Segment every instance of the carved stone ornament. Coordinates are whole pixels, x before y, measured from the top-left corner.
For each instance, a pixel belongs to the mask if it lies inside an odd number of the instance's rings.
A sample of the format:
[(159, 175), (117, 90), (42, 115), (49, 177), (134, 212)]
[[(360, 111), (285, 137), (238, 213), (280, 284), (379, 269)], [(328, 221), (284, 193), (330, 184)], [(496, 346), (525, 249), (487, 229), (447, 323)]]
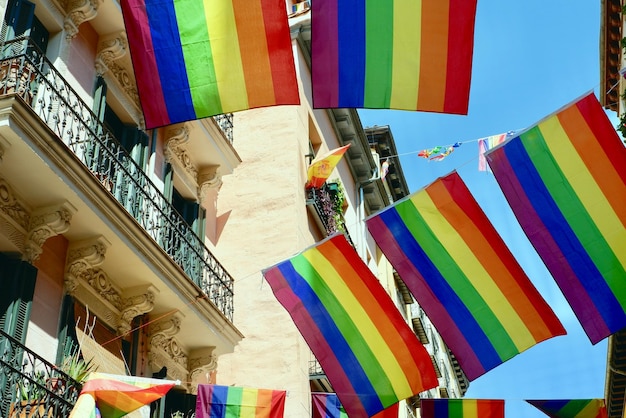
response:
[(119, 320), (117, 330), (120, 335), (123, 335), (131, 331), (131, 324), (134, 318), (143, 314), (150, 312), (154, 307), (155, 296), (159, 291), (151, 285), (142, 286), (132, 289), (128, 289), (124, 290), (125, 297), (121, 303), (121, 311)]
[(165, 133), (166, 139), (164, 152), (166, 160), (174, 165), (179, 167), (195, 182), (197, 181), (198, 173), (197, 167), (195, 165), (191, 160), (185, 148), (185, 144), (189, 141), (190, 137), (189, 124), (184, 123), (182, 124), (174, 125), (167, 129)]
[(214, 352), (215, 348), (216, 347), (212, 346), (194, 350), (189, 355), (188, 367), (190, 372), (190, 393), (197, 394), (197, 390), (198, 384), (205, 384), (210, 383), (210, 375), (217, 370), (217, 356)]
[(219, 165), (214, 165), (204, 169), (198, 174), (197, 181), (199, 185), (198, 198), (200, 202), (203, 202), (209, 190), (214, 189), (218, 189), (221, 187), (222, 183), (221, 175), (219, 173)]
[(25, 244), (28, 228), (30, 221), (30, 211), (14, 192), (5, 179), (0, 178), (0, 234), (12, 244), (20, 253), (24, 253)]
[(149, 327), (149, 349), (148, 358), (150, 367), (154, 370), (160, 370), (163, 366), (167, 367), (167, 378), (174, 380), (179, 380), (182, 382), (188, 382), (188, 360), (187, 355), (175, 336), (180, 331), (181, 313), (176, 313), (160, 320), (156, 322)]
[(38, 209), (31, 214), (29, 225), (29, 229), (22, 259), (32, 264), (40, 256), (43, 250), (43, 245), (48, 238), (65, 233), (69, 230), (71, 218), (76, 212), (76, 208), (68, 202), (61, 204)]
[(15, 194), (13, 190), (6, 180), (0, 177), (0, 212), (5, 216), (9, 218), (26, 233), (30, 220), (30, 216), (29, 211), (26, 207)]
[(67, 39), (72, 39), (77, 35), (80, 24), (93, 19), (97, 14), (97, 10), (103, 0), (68, 0), (64, 6), (67, 13), (64, 22), (64, 31), (65, 29)]
[(98, 50), (95, 61), (96, 72), (102, 76), (108, 74), (114, 79), (115, 83), (111, 83), (106, 76), (108, 86), (114, 91), (119, 88), (120, 92), (115, 95), (122, 103), (126, 109), (129, 109), (129, 104), (136, 112), (135, 119), (141, 124), (144, 122), (138, 116), (143, 114), (140, 110), (139, 96), (136, 87), (136, 82), (132, 68), (132, 63), (128, 54), (129, 48), (126, 33), (122, 32), (112, 37), (106, 38), (99, 43)]

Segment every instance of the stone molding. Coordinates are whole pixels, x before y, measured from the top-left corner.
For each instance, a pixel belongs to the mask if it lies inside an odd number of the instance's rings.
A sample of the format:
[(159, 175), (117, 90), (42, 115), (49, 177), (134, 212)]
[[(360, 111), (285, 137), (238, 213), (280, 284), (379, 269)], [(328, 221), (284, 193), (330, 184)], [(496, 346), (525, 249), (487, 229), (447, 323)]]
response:
[(64, 21), (64, 29), (66, 33), (66, 39), (73, 39), (78, 33), (78, 27), (83, 23), (96, 17), (98, 8), (102, 4), (102, 0), (68, 0), (63, 6), (67, 14), (66, 15)]
[(43, 245), (48, 238), (65, 233), (69, 230), (71, 218), (77, 211), (75, 207), (68, 202), (52, 206), (37, 209), (31, 214), (27, 236), (25, 243), (22, 259), (32, 264), (36, 260), (37, 260), (43, 251)]
[(4, 178), (0, 178), (0, 233), (4, 236), (17, 248), (20, 253), (24, 253), (24, 246), (30, 223), (30, 210), (26, 205), (15, 193), (10, 185)]
[(140, 111), (140, 103), (134, 73), (131, 71), (132, 65), (129, 55), (129, 49), (127, 37), (125, 31), (120, 33), (104, 38), (99, 43), (95, 61), (96, 72), (103, 77), (109, 73), (115, 82), (113, 86), (109, 83), (109, 87), (114, 87), (122, 94), (114, 94), (122, 103), (126, 109), (131, 109), (138, 122), (143, 123), (142, 113)]
[(182, 314), (178, 312), (174, 314), (159, 320), (150, 325), (148, 330), (149, 338), (149, 350), (148, 357), (149, 365), (153, 371), (158, 371), (163, 367), (167, 367), (167, 378), (181, 381), (183, 385), (187, 385), (189, 373), (187, 368), (188, 366), (188, 359), (187, 355), (175, 336), (180, 332), (180, 326), (182, 319)]
[[(190, 372), (190, 393), (197, 394), (197, 390), (198, 384), (202, 384), (211, 383), (211, 376), (217, 369), (217, 355), (214, 353), (215, 347), (211, 346), (194, 350), (189, 355), (188, 368)], [(209, 376), (208, 378), (204, 376)]]
[(115, 284), (103, 270), (98, 267), (104, 262), (106, 250), (110, 244), (105, 238), (100, 236), (95, 238), (70, 244), (66, 264), (65, 284), (67, 292), (89, 307), (90, 311), (102, 321), (117, 331), (119, 335), (123, 335), (132, 329), (132, 322), (135, 317), (149, 312), (153, 309), (155, 296), (157, 292), (156, 288), (150, 285), (141, 286), (129, 289), (122, 289)]

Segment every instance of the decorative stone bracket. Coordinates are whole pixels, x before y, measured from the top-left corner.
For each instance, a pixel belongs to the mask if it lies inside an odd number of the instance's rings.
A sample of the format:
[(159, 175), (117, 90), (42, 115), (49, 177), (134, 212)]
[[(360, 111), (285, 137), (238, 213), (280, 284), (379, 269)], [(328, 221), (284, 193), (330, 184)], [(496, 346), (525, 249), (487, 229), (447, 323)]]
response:
[(32, 264), (40, 256), (43, 251), (43, 245), (48, 238), (65, 233), (69, 230), (71, 218), (76, 212), (76, 208), (68, 202), (61, 204), (38, 209), (31, 214), (27, 237), (25, 243), (22, 259)]
[(66, 38), (71, 39), (77, 35), (80, 24), (93, 19), (97, 14), (97, 10), (103, 0), (68, 0), (64, 6), (67, 14), (64, 21), (64, 28), (66, 32)]
[(174, 380), (179, 380), (182, 382), (188, 382), (188, 359), (187, 355), (176, 338), (176, 336), (180, 330), (180, 326), (183, 316), (179, 311), (150, 325), (148, 330), (149, 338), (149, 351), (148, 356), (149, 364), (153, 371), (158, 371), (163, 367), (167, 367), (167, 378)]
[(68, 293), (75, 297), (89, 308), (98, 318), (111, 327), (117, 330), (118, 334), (122, 335), (130, 331), (132, 320), (139, 315), (147, 313), (153, 309), (155, 296), (159, 291), (151, 285), (144, 285), (123, 290), (118, 287), (99, 266), (103, 263), (106, 250), (110, 244), (104, 237), (98, 237), (93, 239), (70, 244), (66, 265), (65, 285)]
[(167, 367), (167, 378), (175, 380), (179, 380), (188, 387), (190, 393), (196, 394), (198, 384), (210, 382), (210, 377), (217, 368), (217, 356), (214, 352), (215, 347), (211, 346), (195, 349), (187, 353), (181, 346), (176, 337), (180, 329), (183, 314), (179, 312), (151, 324), (149, 331), (149, 364), (153, 371), (158, 371), (163, 367)]

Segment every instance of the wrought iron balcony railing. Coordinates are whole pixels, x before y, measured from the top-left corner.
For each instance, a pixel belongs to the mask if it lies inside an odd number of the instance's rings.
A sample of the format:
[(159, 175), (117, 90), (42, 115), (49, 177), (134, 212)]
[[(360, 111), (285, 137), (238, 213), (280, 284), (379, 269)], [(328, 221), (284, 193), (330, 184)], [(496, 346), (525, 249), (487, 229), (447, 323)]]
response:
[(306, 204), (314, 208), (314, 212), (319, 220), (324, 231), (329, 236), (338, 232), (344, 233), (349, 242), (354, 246), (348, 232), (342, 212), (336, 208), (332, 192), (327, 183), (321, 189), (311, 188), (307, 190), (307, 197)]
[(0, 416), (8, 418), (27, 417), (32, 418), (49, 417), (62, 418), (69, 417), (70, 413), (76, 402), (82, 387), (80, 383), (75, 380), (4, 332), (0, 331), (0, 391), (2, 397), (0, 401)]
[[(15, 94), (21, 97), (67, 148), (79, 158), (85, 166), (159, 245), (231, 322), (233, 318), (233, 279), (135, 161), (45, 56), (26, 38), (19, 38), (3, 44), (0, 57), (0, 95)], [(228, 117), (221, 121), (227, 123)]]

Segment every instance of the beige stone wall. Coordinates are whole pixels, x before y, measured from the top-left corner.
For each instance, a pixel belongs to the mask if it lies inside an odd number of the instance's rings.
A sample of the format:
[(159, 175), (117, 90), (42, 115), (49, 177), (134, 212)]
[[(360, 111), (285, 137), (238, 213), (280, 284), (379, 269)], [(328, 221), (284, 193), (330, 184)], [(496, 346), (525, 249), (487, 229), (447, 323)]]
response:
[(305, 170), (305, 155), (308, 151), (307, 116), (300, 106), (284, 106), (236, 113), (234, 123), (235, 146), (242, 162), (233, 175), (225, 176), (218, 196), (218, 212), (230, 212), (217, 244), (217, 256), (235, 279), (235, 324), (245, 337), (232, 354), (219, 356), (216, 384), (288, 390), (285, 417), (309, 417), (310, 396), (308, 382), (309, 350), (284, 308), (277, 302), (268, 284), (263, 281), (261, 270), (286, 259), (315, 242), (308, 225), (304, 194)]

